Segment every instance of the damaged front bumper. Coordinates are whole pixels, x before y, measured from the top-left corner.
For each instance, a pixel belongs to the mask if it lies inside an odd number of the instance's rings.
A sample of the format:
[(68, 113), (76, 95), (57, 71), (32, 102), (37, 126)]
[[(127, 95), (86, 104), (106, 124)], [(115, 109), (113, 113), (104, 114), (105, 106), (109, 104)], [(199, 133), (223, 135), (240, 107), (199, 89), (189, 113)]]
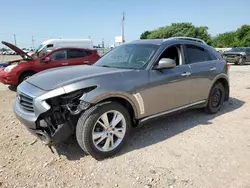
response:
[(27, 82), (23, 82), (17, 89), (17, 96), (14, 105), (14, 112), (17, 118), (28, 130), (30, 132), (41, 140), (44, 144), (49, 145), (61, 142), (67, 139), (74, 133), (75, 127), (77, 121), (81, 111), (88, 107), (89, 104), (79, 100), (78, 107), (74, 108), (66, 103), (61, 105), (61, 103), (69, 100), (74, 94), (66, 94), (62, 87), (52, 91), (45, 91), (32, 85)]
[(70, 120), (63, 123), (57, 126), (57, 128), (54, 132), (50, 131), (47, 130), (49, 130), (49, 126), (47, 122), (43, 119), (39, 120), (36, 118), (35, 114), (25, 112), (20, 106), (18, 100), (16, 100), (14, 106), (14, 112), (17, 118), (21, 123), (25, 125), (26, 129), (32, 134), (41, 140), (45, 145), (49, 145), (59, 143), (65, 140), (71, 136), (73, 134), (74, 130), (74, 126), (73, 126), (71, 121)]

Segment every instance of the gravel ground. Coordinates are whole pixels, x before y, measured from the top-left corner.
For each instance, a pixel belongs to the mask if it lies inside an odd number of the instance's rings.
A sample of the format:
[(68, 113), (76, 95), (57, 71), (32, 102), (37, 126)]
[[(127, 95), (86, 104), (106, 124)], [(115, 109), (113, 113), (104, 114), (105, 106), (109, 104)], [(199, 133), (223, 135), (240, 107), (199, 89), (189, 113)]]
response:
[(134, 130), (128, 143), (118, 155), (112, 158), (101, 161), (97, 161), (89, 156), (85, 156), (73, 138), (55, 148), (58, 154), (53, 154), (50, 149), (44, 146), (31, 135), (15, 118), (12, 110), (12, 106), (15, 96), (15, 92), (9, 90), (8, 86), (0, 85), (0, 128), (0, 187), (106, 187), (136, 187), (140, 188), (161, 187), (234, 187), (250, 188), (250, 97), (249, 93), (250, 89), (250, 66), (235, 66), (230, 67), (231, 87), (231, 97), (229, 102), (225, 103), (221, 111), (215, 115), (208, 115), (199, 110), (195, 110), (183, 113), (152, 122), (139, 129)]

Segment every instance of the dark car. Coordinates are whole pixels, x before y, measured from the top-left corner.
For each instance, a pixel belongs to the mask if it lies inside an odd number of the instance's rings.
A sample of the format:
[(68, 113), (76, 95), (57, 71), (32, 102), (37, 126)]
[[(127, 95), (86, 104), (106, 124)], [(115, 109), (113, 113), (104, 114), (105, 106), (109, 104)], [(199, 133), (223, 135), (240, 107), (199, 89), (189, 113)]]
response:
[(227, 51), (224, 52), (223, 56), (226, 61), (230, 63), (233, 63), (237, 65), (243, 65), (247, 62), (250, 61), (250, 47), (240, 47), (236, 48), (232, 48), (231, 50)]
[(92, 65), (76, 66), (46, 70), (35, 75), (25, 81), (18, 86), (14, 110), (17, 117), (28, 129), (32, 133), (42, 140), (46, 144), (51, 145), (62, 141), (75, 133), (77, 140), (83, 150), (97, 159), (112, 156), (119, 150), (128, 138), (131, 126), (134, 127), (151, 119), (189, 108), (203, 108), (209, 113), (215, 113), (219, 111), (224, 101), (229, 100), (228, 64), (215, 49), (198, 39), (180, 37), (165, 39), (143, 40), (135, 41), (116, 47)]

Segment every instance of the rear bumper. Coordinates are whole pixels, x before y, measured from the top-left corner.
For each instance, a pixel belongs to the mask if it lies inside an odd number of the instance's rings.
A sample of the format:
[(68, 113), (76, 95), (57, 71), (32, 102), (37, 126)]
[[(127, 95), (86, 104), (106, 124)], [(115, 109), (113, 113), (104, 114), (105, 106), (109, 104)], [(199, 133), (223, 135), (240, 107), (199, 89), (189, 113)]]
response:
[(4, 71), (3, 67), (1, 70), (0, 68), (0, 82), (4, 84), (11, 85), (18, 85), (18, 80), (16, 74), (11, 74), (4, 72)]

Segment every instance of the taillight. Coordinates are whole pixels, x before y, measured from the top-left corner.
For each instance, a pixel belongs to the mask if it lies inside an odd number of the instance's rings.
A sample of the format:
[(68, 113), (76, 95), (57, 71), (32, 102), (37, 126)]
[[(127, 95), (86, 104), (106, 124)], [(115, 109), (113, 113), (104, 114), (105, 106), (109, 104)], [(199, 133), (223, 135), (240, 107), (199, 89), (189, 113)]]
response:
[(227, 70), (228, 69), (230, 68), (230, 64), (228, 63), (226, 63)]

